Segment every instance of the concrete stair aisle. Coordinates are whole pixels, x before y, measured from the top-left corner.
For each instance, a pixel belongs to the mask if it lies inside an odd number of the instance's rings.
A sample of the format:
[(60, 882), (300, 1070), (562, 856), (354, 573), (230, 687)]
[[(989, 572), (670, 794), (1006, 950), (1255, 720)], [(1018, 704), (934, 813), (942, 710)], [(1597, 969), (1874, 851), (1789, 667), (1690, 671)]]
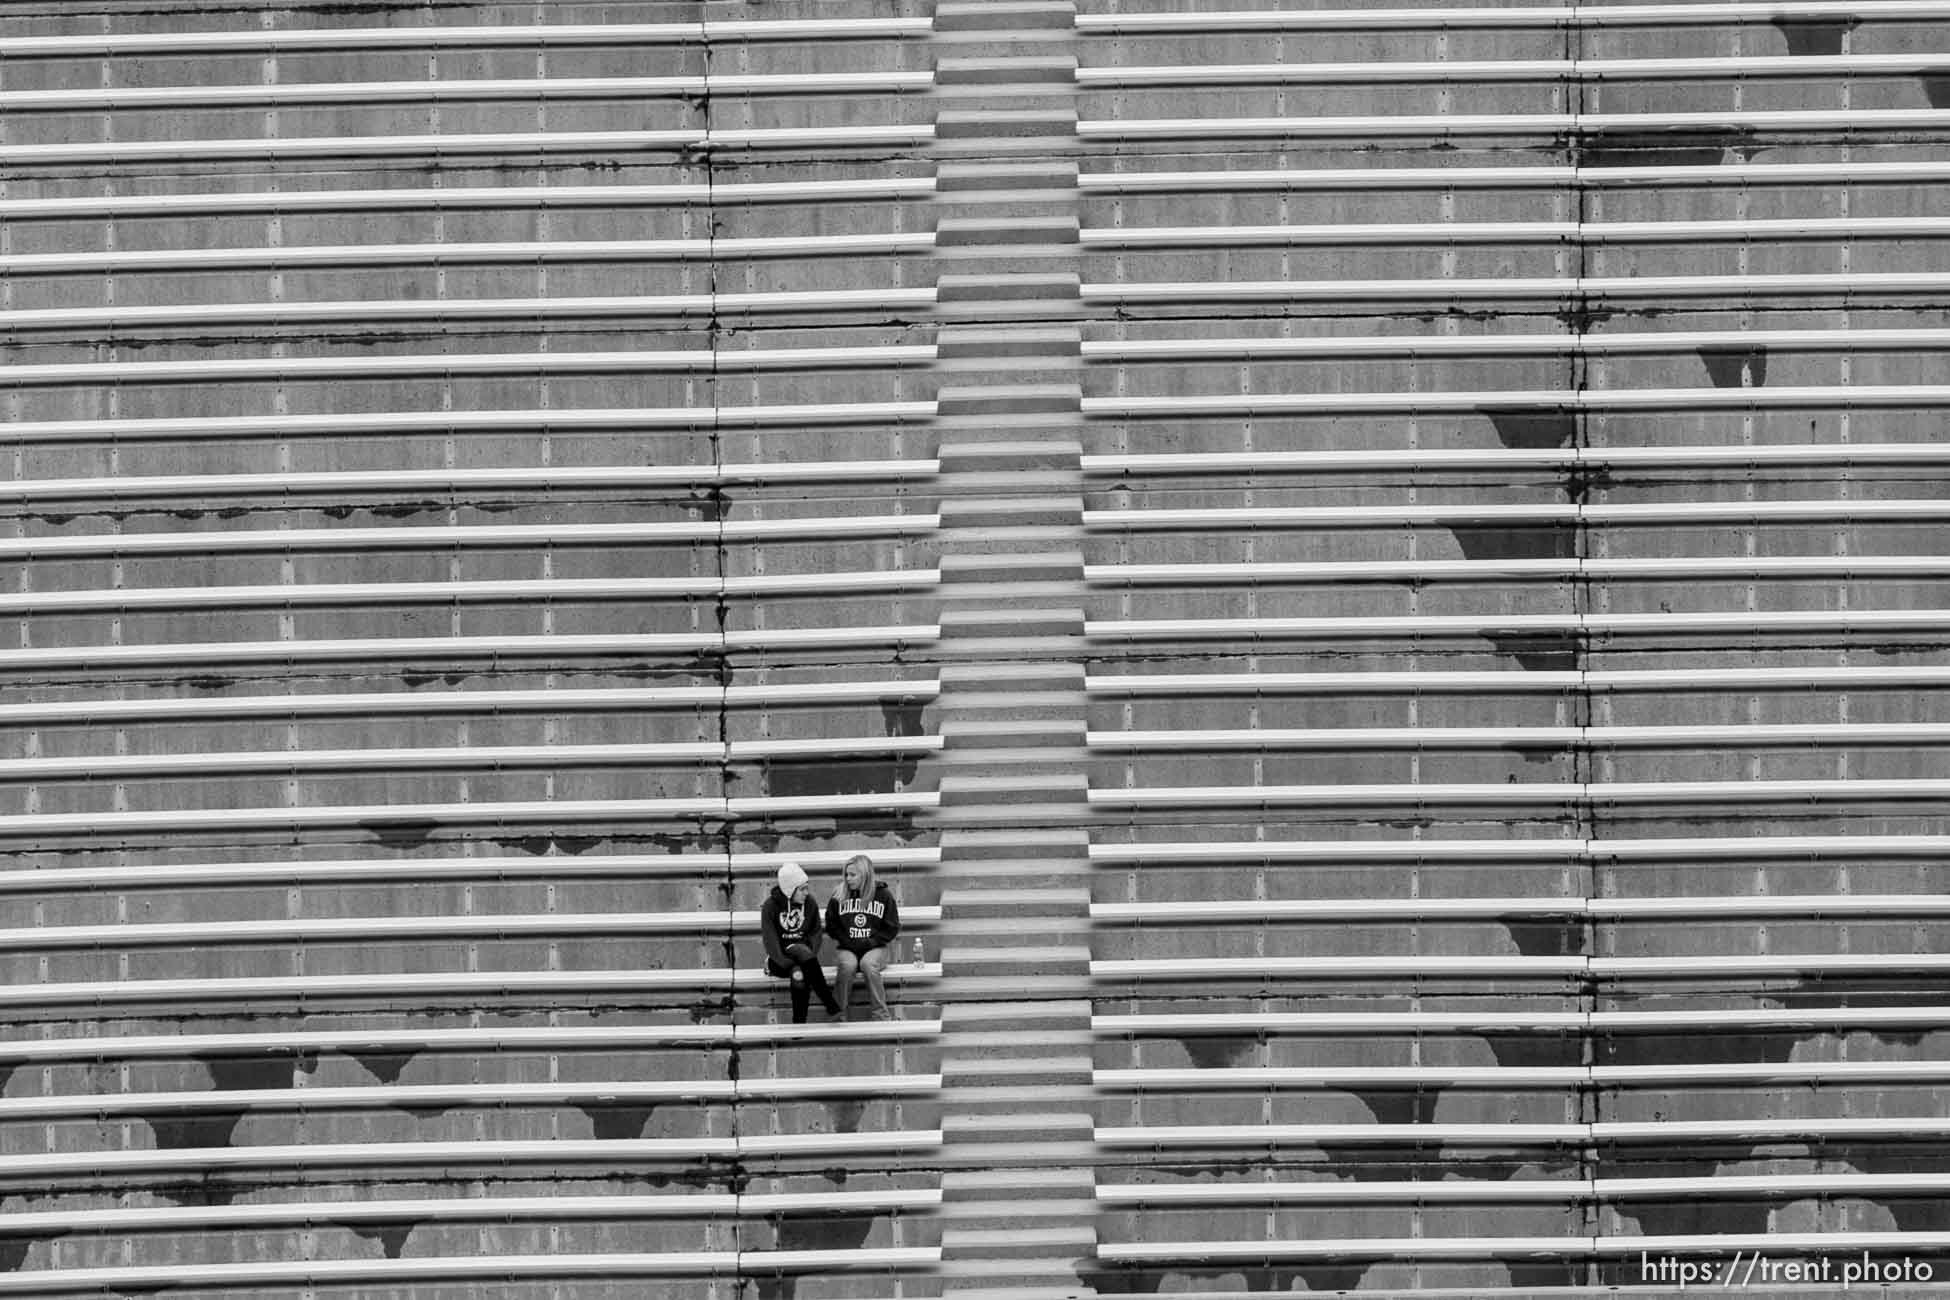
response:
[(1089, 986), (1088, 788), (1085, 744), (1082, 419), (1074, 0), (943, 0), (936, 11), (938, 346), (941, 524), (940, 771), (943, 1126), (943, 1293), (1037, 1300), (1092, 1294), (1079, 1275), (1095, 1261), (1097, 1216)]

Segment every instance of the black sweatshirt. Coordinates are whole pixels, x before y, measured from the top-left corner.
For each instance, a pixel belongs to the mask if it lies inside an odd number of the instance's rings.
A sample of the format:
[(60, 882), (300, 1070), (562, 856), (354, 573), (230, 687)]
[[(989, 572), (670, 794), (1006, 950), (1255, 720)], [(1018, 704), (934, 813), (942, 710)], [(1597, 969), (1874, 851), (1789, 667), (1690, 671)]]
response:
[(900, 931), (898, 908), (893, 895), (884, 882), (876, 882), (875, 892), (870, 900), (835, 892), (827, 904), (826, 927), (841, 948), (862, 955), (873, 948), (890, 944)]
[(762, 936), (767, 956), (780, 965), (794, 964), (784, 950), (792, 944), (805, 944), (817, 955), (821, 937), (821, 921), (818, 907), (809, 893), (802, 902), (794, 904), (779, 887), (774, 885), (761, 910), (760, 916)]

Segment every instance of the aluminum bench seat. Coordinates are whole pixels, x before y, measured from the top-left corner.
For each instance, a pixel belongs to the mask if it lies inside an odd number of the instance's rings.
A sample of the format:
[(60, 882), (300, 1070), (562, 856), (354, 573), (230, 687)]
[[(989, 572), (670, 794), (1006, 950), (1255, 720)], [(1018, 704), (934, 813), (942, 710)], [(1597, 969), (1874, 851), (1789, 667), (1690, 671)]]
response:
[[(1818, 723), (1797, 724), (1547, 727), (1483, 727), (1449, 726), (1346, 728), (1245, 728), (1169, 731), (1112, 730), (1088, 732), (1087, 745), (1098, 752), (1179, 754), (1219, 752), (1422, 750), (1498, 748), (1605, 750), (1636, 748), (1706, 749), (1853, 746), (1926, 746), (1950, 742), (1950, 723)], [(12, 765), (0, 762), (0, 779), (5, 779)]]
[(85, 500), (267, 497), (289, 504), (304, 504), (319, 495), (387, 495), (432, 492), (459, 494), (510, 492), (553, 494), (596, 491), (611, 493), (703, 487), (913, 482), (937, 477), (940, 463), (933, 458), (909, 460), (667, 466), (560, 466), (490, 469), (295, 472), (282, 474), (132, 475), (109, 478), (29, 479), (0, 482), (0, 502), (19, 503), (50, 500)]
[(1523, 1089), (1805, 1085), (1873, 1082), (1941, 1084), (1950, 1080), (1950, 1059), (1909, 1059), (1885, 1061), (1808, 1061), (1784, 1063), (1692, 1064), (1645, 1066), (1486, 1067), (1452, 1066), (1356, 1067), (1225, 1067), (1097, 1069), (1092, 1083), (1101, 1090), (1138, 1093), (1399, 1088), (1404, 1089)]
[[(99, 981), (8, 985), (0, 988), (0, 1005), (22, 1011), (61, 1007), (193, 1006), (201, 1009), (242, 1004), (318, 1003), (385, 1005), (444, 999), (626, 997), (662, 991), (729, 990), (771, 991), (780, 983), (757, 967), (704, 969), (427, 972)], [(889, 964), (884, 977), (892, 984), (931, 983), (942, 977), (940, 964)]]
[(463, 745), (408, 749), (379, 748), (139, 755), (85, 755), (53, 759), (0, 759), (0, 783), (117, 777), (165, 779), (224, 774), (360, 773), (398, 771), (421, 773), (475, 769), (507, 770), (545, 768), (666, 766), (833, 758), (886, 754), (909, 755), (938, 753), (944, 748), (941, 736), (873, 736), (856, 738), (688, 742), (600, 745)]
[(1141, 865), (1155, 863), (1316, 861), (1574, 861), (1593, 860), (1629, 862), (1743, 859), (1782, 861), (1849, 860), (1878, 855), (1937, 858), (1950, 851), (1950, 835), (1753, 835), (1716, 837), (1610, 838), (1565, 837), (1514, 839), (1311, 841), (1212, 841), (1091, 844), (1090, 860), (1108, 865)]
[(867, 1133), (755, 1135), (722, 1138), (433, 1141), (77, 1151), (0, 1155), (0, 1183), (80, 1175), (107, 1176), (251, 1169), (390, 1168), (428, 1165), (437, 1168), (549, 1164), (576, 1165), (689, 1163), (695, 1161), (825, 1159), (847, 1156), (903, 1156), (939, 1150), (943, 1140), (940, 1129)]
[(479, 409), (365, 414), (294, 414), (278, 416), (175, 417), (26, 421), (0, 424), (0, 445), (85, 443), (96, 440), (190, 440), (199, 442), (257, 438), (364, 437), (419, 433), (749, 429), (922, 423), (934, 418), (935, 402), (898, 402), (644, 408)]
[[(718, 203), (741, 206), (893, 199), (926, 199), (936, 191), (934, 178), (880, 175), (784, 181), (731, 181), (709, 184), (666, 184), (465, 186), (413, 188), (402, 176), (383, 189), (250, 190), (113, 196), (53, 195), (0, 199), (0, 219), (15, 221), (56, 220), (105, 215), (133, 218), (219, 213), (279, 213), (489, 209), (682, 207)], [(374, 29), (319, 29), (277, 32), (279, 42), (315, 37), (350, 42), (364, 36), (375, 42), (405, 36), (417, 42), (437, 43), (450, 27), (397, 28)], [(192, 41), (216, 37), (245, 41), (262, 38), (259, 32), (196, 33)], [(472, 29), (487, 33), (523, 33), (521, 28)], [(574, 33), (570, 25), (549, 26), (549, 33)], [(12, 51), (20, 42), (8, 40), (0, 51)], [(122, 37), (79, 38), (113, 43)]]
[[(871, 369), (927, 365), (936, 351), (928, 345), (896, 345), (871, 348), (837, 347), (653, 350), (616, 349), (590, 352), (533, 352), (347, 356), (182, 358), (158, 361), (43, 362), (10, 367), (9, 377), (19, 388), (113, 385), (122, 387), (168, 383), (211, 383), (253, 379), (296, 381), (336, 378), (370, 379), (411, 376), (445, 377), (689, 373), (729, 374)], [(654, 467), (668, 476), (676, 467), (618, 466), (619, 483), (644, 478)], [(574, 466), (555, 469), (569, 483), (591, 471)], [(497, 472), (492, 470), (456, 470), (457, 481)], [(283, 263), (286, 253), (305, 250), (272, 249), (264, 255)], [(430, 256), (404, 257), (405, 261), (430, 261)], [(786, 465), (778, 470), (789, 475), (795, 467)], [(407, 246), (405, 252), (419, 253), (419, 246)], [(9, 482), (9, 492), (22, 485)], [(715, 473), (717, 467), (697, 467)]]
[[(364, 326), (392, 322), (517, 322), (619, 319), (639, 320), (645, 317), (792, 316), (806, 314), (929, 310), (935, 301), (935, 289), (885, 288), (601, 297), (483, 298), (187, 303), (152, 306), (41, 308), (0, 311), (0, 329), (12, 332), (181, 329), (258, 325), (268, 326), (349, 323)], [(8, 154), (22, 151), (0, 149), (0, 166), (10, 161)]]
[(925, 37), (933, 29), (929, 19), (885, 16), (748, 20), (709, 20), (687, 23), (591, 23), (424, 26), (245, 29), (187, 32), (172, 31), (18, 35), (0, 39), (0, 57), (24, 59), (108, 55), (211, 54), (228, 51), (382, 50), (392, 48), (420, 49), (552, 46), (690, 44), (697, 41), (788, 42)]
[(1626, 806), (1800, 802), (1815, 806), (1844, 802), (1900, 802), (1940, 799), (1950, 794), (1950, 781), (1927, 779), (1824, 779), (1803, 781), (1519, 782), (1500, 784), (1362, 784), (1094, 789), (1089, 792), (1090, 806), (1109, 811), (1178, 810), (1329, 806), (1369, 807), (1479, 805), (1509, 807), (1581, 803)]
[(305, 829), (358, 828), (377, 833), (395, 828), (420, 834), (445, 827), (536, 826), (574, 827), (666, 821), (762, 822), (791, 817), (900, 816), (939, 806), (938, 791), (895, 791), (861, 795), (813, 795), (421, 804), (327, 805), (297, 807), (238, 807), (215, 809), (168, 809), (138, 812), (20, 814), (0, 817), (0, 840), (69, 835), (97, 836), (149, 832), (219, 830), (234, 834)]
[[(1089, 910), (1093, 924), (1109, 927), (1297, 921), (1425, 920), (1542, 917), (1582, 917), (1596, 920), (1757, 918), (1762, 917), (1840, 918), (1950, 916), (1950, 894), (1767, 894), (1643, 897), (1452, 897), (1214, 900), (1172, 900), (1137, 903), (1094, 902)], [(12, 932), (0, 931), (0, 944)]]
[[(735, 877), (765, 883), (786, 860), (797, 861), (818, 878), (837, 874), (851, 850), (810, 850), (802, 853), (672, 854), (583, 854), (342, 859), (307, 859), (69, 867), (0, 871), (0, 893), (12, 893), (267, 884), (286, 886), (332, 882), (553, 879), (564, 877), (631, 880), (655, 878)], [(879, 867), (903, 874), (934, 872), (939, 866), (939, 848), (875, 848), (872, 856)]]
[(714, 73), (703, 76), (626, 77), (584, 77), (562, 76), (503, 79), (453, 79), (401, 81), (287, 82), (264, 84), (179, 84), (0, 91), (0, 110), (24, 116), (39, 112), (75, 113), (143, 109), (166, 111), (233, 106), (345, 105), (593, 99), (630, 101), (701, 96), (840, 95), (925, 92), (933, 85), (932, 73), (884, 70), (859, 72), (760, 74)]
[(1695, 4), (1622, 4), (1594, 9), (1577, 9), (1559, 5), (1470, 6), (1349, 8), (1180, 10), (1079, 13), (1078, 30), (1089, 35), (1334, 30), (1385, 31), (1456, 27), (1569, 29), (1685, 26), (1730, 23), (1766, 23), (1778, 18), (1849, 20), (1950, 19), (1950, 11), (1938, 0), (1782, 0), (1756, 3), (1751, 0), (1708, 0)]
[(1774, 1200), (1894, 1194), (1929, 1195), (1950, 1191), (1950, 1175), (1927, 1173), (1860, 1174), (1834, 1173), (1760, 1175), (1713, 1174), (1705, 1177), (1516, 1179), (1491, 1183), (1468, 1180), (1354, 1181), (1335, 1178), (1309, 1182), (1249, 1181), (1186, 1183), (1110, 1183), (1097, 1186), (1098, 1203), (1111, 1207), (1222, 1204), (1272, 1205), (1313, 1203), (1607, 1201), (1674, 1198), (1711, 1200), (1750, 1197)]
[(0, 1237), (28, 1235), (58, 1229), (76, 1233), (174, 1231), (197, 1229), (242, 1230), (283, 1225), (415, 1222), (511, 1222), (528, 1220), (799, 1216), (858, 1213), (929, 1213), (939, 1208), (943, 1194), (936, 1188), (827, 1189), (810, 1193), (716, 1193), (692, 1190), (680, 1195), (457, 1196), (432, 1198), (262, 1202), (211, 1206), (148, 1206), (110, 1209), (12, 1212), (0, 1215)]
[[(1912, 1232), (1845, 1232), (1586, 1236), (1498, 1236), (1455, 1238), (1408, 1237), (1338, 1238), (1332, 1240), (1105, 1243), (1099, 1247), (1099, 1258), (1113, 1263), (1204, 1262), (1300, 1259), (1457, 1259), (1545, 1257), (1635, 1259), (1642, 1254), (1674, 1258), (1760, 1253), (1780, 1264), (1795, 1259), (1811, 1261), (1824, 1254), (1853, 1260), (1861, 1252), (1932, 1254), (1950, 1245), (1950, 1233), (1922, 1231)], [(1747, 1274), (1735, 1267), (1731, 1284)], [(1839, 1263), (1832, 1273), (1837, 1284), (1842, 1274)], [(1782, 1275), (1776, 1274), (1769, 1284), (1779, 1287)]]
[[(1750, 110), (1715, 113), (1532, 113), (1371, 116), (1335, 115), (1310, 117), (1102, 119), (1078, 122), (1078, 134), (1086, 144), (1100, 143), (1126, 147), (1148, 142), (1225, 142), (1237, 146), (1268, 139), (1323, 139), (1340, 141), (1565, 138), (1601, 143), (1606, 137), (1664, 133), (1740, 131), (1765, 139), (1773, 134), (1914, 132), (1950, 130), (1950, 111), (1933, 109), (1857, 109), (1849, 110)], [(1, 162), (25, 150), (0, 151)]]
[[(1545, 162), (1533, 166), (1477, 165), (1364, 168), (1307, 167), (1171, 170), (1086, 170), (1079, 175), (1079, 187), (1086, 196), (1179, 193), (1399, 189), (1603, 190), (1652, 187), (1696, 187), (1706, 189), (1819, 184), (1928, 182), (1950, 180), (1950, 163), (1922, 157), (1905, 160), (1864, 159), (1780, 162), (1733, 160), (1713, 165), (1587, 167)], [(1628, 8), (1618, 5), (1609, 10), (1582, 9), (1580, 16), (1588, 19)], [(1303, 16), (1316, 11), (1265, 11), (1260, 14)], [(1562, 7), (1538, 11), (1561, 15), (1570, 12)], [(1685, 6), (1690, 11), (1709, 11), (1710, 5)], [(1502, 9), (1481, 11), (1496, 14), (1519, 12)], [(1444, 8), (1445, 16), (1467, 11)]]
[(132, 699), (94, 699), (0, 704), (0, 725), (94, 725), (187, 719), (246, 718), (292, 719), (346, 716), (477, 714), (496, 715), (607, 713), (708, 708), (729, 710), (786, 708), (886, 702), (925, 702), (937, 698), (940, 688), (934, 679), (816, 682), (700, 687), (414, 691), (379, 691), (331, 694), (261, 694), (208, 698), (162, 696)]
[(638, 1051), (666, 1047), (705, 1049), (739, 1047), (752, 1049), (809, 1043), (928, 1043), (940, 1037), (941, 1025), (937, 1019), (898, 1019), (890, 1021), (810, 1025), (782, 1023), (692, 1023), (649, 1025), (531, 1025), (381, 1029), (313, 1029), (248, 1032), (84, 1035), (76, 1034), (44, 1038), (0, 1040), (0, 1062), (16, 1065), (90, 1061), (308, 1056), (326, 1052), (346, 1053)]
[[(1950, 329), (1914, 326), (1866, 326), (1861, 328), (1728, 330), (1697, 328), (1662, 331), (1619, 330), (1537, 333), (1520, 330), (1466, 334), (1343, 334), (1296, 336), (1210, 335), (1158, 338), (1098, 338), (1084, 340), (1081, 354), (1087, 362), (1185, 361), (1205, 359), (1228, 362), (1287, 359), (1361, 358), (1625, 356), (1684, 354), (1718, 346), (1737, 346), (1787, 352), (1850, 354), (1877, 351), (1933, 353), (1950, 349)], [(1564, 448), (1560, 454), (1635, 456), (1653, 454), (1654, 448)], [(1549, 395), (1563, 402), (1579, 397), (1579, 391), (1552, 390)], [(1422, 453), (1439, 457), (1457, 453), (1451, 449), (1431, 448)], [(1767, 452), (1773, 447), (1744, 445), (1738, 450)], [(1392, 175), (1392, 170), (1382, 169), (1361, 175)], [(1098, 406), (1084, 409), (1111, 409), (1103, 398)], [(1950, 164), (1945, 164), (1943, 180), (1950, 181)], [(1494, 400), (1496, 393), (1484, 392), (1484, 401)]]
[(1649, 1034), (1692, 1031), (1715, 1033), (1749, 1031), (1853, 1032), (1950, 1028), (1950, 1001), (1939, 1005), (1695, 1009), (1540, 1011), (1519, 1010), (1278, 1012), (1248, 1013), (1190, 1012), (1093, 1015), (1092, 1030), (1099, 1039), (1112, 1040), (1136, 1036), (1466, 1034), (1513, 1032), (1566, 1034)]
[(217, 664), (304, 664), (433, 661), (545, 663), (617, 658), (834, 650), (932, 644), (940, 639), (937, 624), (791, 629), (728, 629), (722, 632), (626, 635), (540, 635), (317, 639), (100, 645), (0, 650), (0, 667), (19, 670), (45, 668), (116, 671), (134, 668), (165, 669)]
[(1581, 466), (1601, 466), (1630, 471), (1667, 468), (1778, 467), (1857, 465), (1867, 468), (1938, 465), (1950, 459), (1950, 450), (1939, 444), (1922, 441), (1901, 443), (1835, 443), (1716, 446), (1709, 445), (1594, 448), (1496, 449), (1337, 450), (1298, 452), (1090, 455), (1082, 457), (1084, 474), (1093, 479), (1252, 474), (1260, 475), (1369, 473), (1391, 475), (1565, 470)]
[(1683, 638), (1732, 633), (1758, 638), (1781, 636), (1877, 637), (1900, 631), (1935, 630), (1950, 627), (1950, 609), (1923, 607), (1837, 610), (1752, 610), (1693, 613), (1468, 614), (1464, 615), (1274, 617), (1178, 619), (1089, 619), (1085, 635), (1093, 640), (1141, 642), (1164, 641), (1241, 644), (1290, 641), (1400, 639), (1419, 642), (1444, 638), (1562, 633), (1601, 638)]
[(426, 1107), (479, 1109), (648, 1104), (677, 1101), (774, 1102), (841, 1097), (926, 1097), (940, 1092), (940, 1075), (913, 1075), (701, 1080), (682, 1082), (641, 1082), (629, 1080), (571, 1083), (317, 1087), (39, 1096), (0, 1098), (0, 1122), (19, 1120), (158, 1115), (240, 1110), (252, 1114), (325, 1110), (378, 1110)]
[[(1774, 691), (1816, 689), (1930, 688), (1950, 684), (1950, 666), (1865, 664), (1840, 666), (1804, 665), (1722, 668), (1453, 671), (1438, 669), (1424, 671), (1211, 673), (1097, 672), (1086, 677), (1086, 689), (1094, 699), (1177, 698), (1235, 694), (1264, 697), (1352, 694), (1368, 695), (1580, 692), (1622, 696), (1649, 692)], [(0, 705), (0, 719), (9, 715)]]
[[(680, 912), (630, 912), (314, 917), (219, 921), (141, 922), (73, 926), (49, 925), (0, 929), (0, 951), (73, 948), (131, 948), (161, 945), (200, 945), (374, 941), (421, 937), (430, 941), (460, 937), (490, 937), (608, 935), (757, 935), (759, 927), (758, 911), (699, 910)], [(919, 905), (901, 910), (903, 925), (928, 934), (939, 922), (939, 907)]]
[(819, 515), (697, 523), (668, 522), (575, 524), (360, 526), (252, 530), (230, 529), (0, 538), (0, 559), (23, 560), (111, 555), (212, 555), (236, 553), (327, 551), (380, 552), (389, 550), (611, 547), (665, 543), (765, 543), (929, 536), (939, 528), (939, 515), (919, 513), (910, 515)]

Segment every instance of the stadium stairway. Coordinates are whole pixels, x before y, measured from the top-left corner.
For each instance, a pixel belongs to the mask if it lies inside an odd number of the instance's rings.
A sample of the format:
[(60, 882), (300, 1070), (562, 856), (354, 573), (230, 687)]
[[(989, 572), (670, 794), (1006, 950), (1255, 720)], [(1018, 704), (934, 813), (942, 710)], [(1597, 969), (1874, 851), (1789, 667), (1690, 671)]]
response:
[(944, 3), (936, 11), (938, 352), (941, 519), (941, 801), (943, 1014), (942, 1283), (945, 1294), (1048, 1298), (1076, 1296), (1096, 1248), (1090, 974), (1085, 713), (1081, 342), (1073, 4), (992, 4)]

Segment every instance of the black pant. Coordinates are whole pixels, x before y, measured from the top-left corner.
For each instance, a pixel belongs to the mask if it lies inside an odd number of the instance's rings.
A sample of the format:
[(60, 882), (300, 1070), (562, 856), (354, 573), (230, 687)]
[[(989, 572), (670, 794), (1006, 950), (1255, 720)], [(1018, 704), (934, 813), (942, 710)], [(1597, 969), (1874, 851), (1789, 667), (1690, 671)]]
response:
[(806, 1023), (810, 1000), (815, 994), (828, 1014), (838, 1014), (839, 1008), (817, 956), (803, 960), (781, 963), (768, 959), (767, 970), (773, 976), (789, 980), (793, 1024)]

